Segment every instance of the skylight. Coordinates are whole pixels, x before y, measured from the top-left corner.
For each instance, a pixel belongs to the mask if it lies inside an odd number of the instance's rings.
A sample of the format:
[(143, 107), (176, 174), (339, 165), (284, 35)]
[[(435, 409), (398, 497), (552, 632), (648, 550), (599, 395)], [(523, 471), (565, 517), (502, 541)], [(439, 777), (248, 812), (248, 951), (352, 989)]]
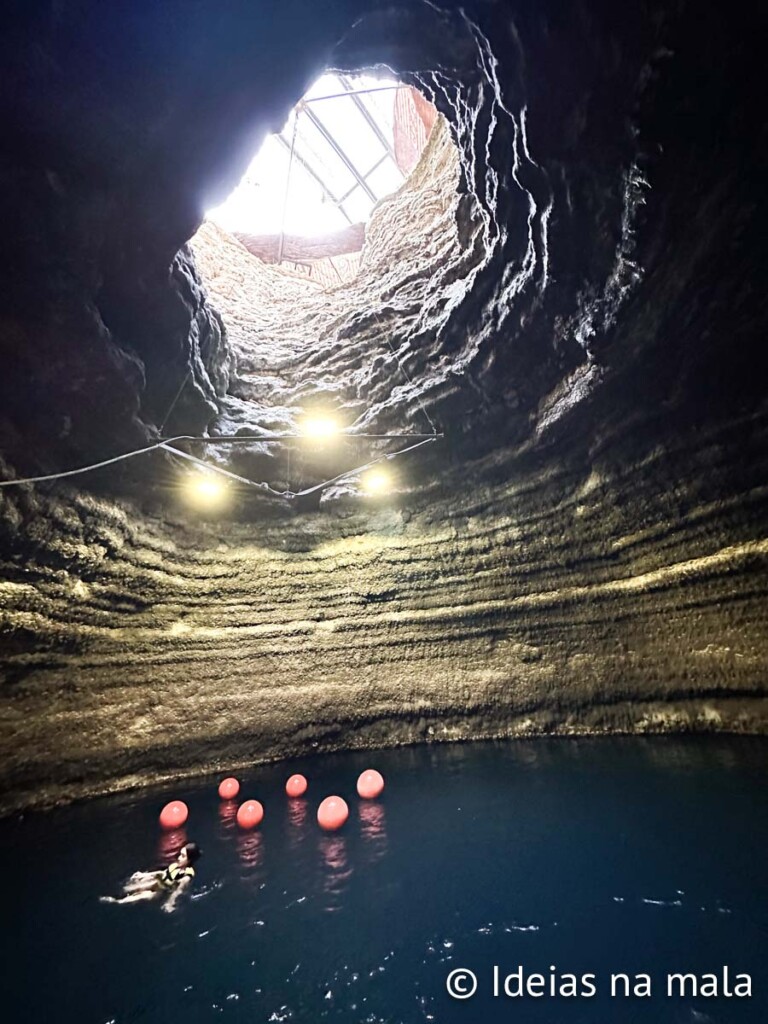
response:
[(396, 162), (393, 135), (395, 96), (402, 87), (397, 81), (328, 73), (318, 79), (295, 108), (280, 133), (267, 138), (238, 186), (223, 204), (207, 212), (207, 218), (229, 232), (262, 235), (287, 234), (313, 236), (334, 232), (353, 224), (367, 221), (376, 202), (399, 187), (405, 176)]

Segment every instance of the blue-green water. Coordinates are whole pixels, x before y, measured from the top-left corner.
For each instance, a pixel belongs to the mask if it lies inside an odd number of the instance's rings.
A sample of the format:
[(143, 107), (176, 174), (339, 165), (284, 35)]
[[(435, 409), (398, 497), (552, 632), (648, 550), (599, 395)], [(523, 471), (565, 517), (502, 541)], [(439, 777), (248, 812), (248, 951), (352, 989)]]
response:
[[(519, 1022), (606, 1024), (640, 1021), (662, 1024), (763, 1024), (768, 1018), (768, 798), (768, 740), (724, 737), (529, 741), (428, 747), (310, 759), (244, 772), (241, 796), (261, 799), (267, 814), (258, 832), (241, 833), (219, 800), (212, 779), (0, 822), (0, 859), (4, 883), (3, 1018), (10, 1022), (67, 1024), (321, 1021), (460, 1024)], [(133, 870), (164, 864), (183, 837), (160, 835), (157, 810), (174, 795), (191, 806), (186, 834), (204, 849), (193, 894), (170, 916), (155, 903), (120, 907), (97, 902)], [(666, 995), (668, 972), (717, 973), (751, 975), (751, 998), (692, 996)], [(519, 968), (545, 975), (545, 995), (514, 997), (493, 994), (494, 964), (502, 979)], [(332, 792), (346, 797), (352, 813), (343, 831), (321, 834), (314, 819), (318, 801)], [(595, 996), (549, 996), (550, 966), (559, 975), (594, 976)], [(353, 788), (357, 776), (364, 767), (379, 767), (388, 783), (380, 802), (359, 801)], [(647, 973), (652, 996), (610, 996), (610, 975)], [(459, 967), (474, 971), (479, 985), (473, 998), (456, 1002), (445, 991), (449, 973)], [(288, 801), (281, 787), (294, 770), (308, 774), (311, 788), (303, 801)]]

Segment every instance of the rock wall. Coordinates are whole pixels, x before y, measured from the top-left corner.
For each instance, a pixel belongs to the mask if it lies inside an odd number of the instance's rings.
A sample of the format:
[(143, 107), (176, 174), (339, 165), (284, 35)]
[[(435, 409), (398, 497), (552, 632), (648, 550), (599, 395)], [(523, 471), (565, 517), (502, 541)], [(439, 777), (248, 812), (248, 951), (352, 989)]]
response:
[(3, 807), (7, 808), (298, 753), (394, 743), (550, 733), (691, 730), (765, 731), (766, 571), (768, 543), (748, 521), (766, 510), (765, 459), (726, 501), (719, 492), (728, 477), (726, 435), (714, 430), (627, 461), (494, 466), (499, 479), (479, 487), (468, 482), (480, 467), (467, 464), (423, 483), (423, 495), (333, 519), (317, 514), (254, 525), (189, 523), (189, 514), (140, 515), (136, 509), (74, 494), (68, 505), (22, 502), (15, 536), (3, 540), (20, 552), (4, 569)]
[[(2, 478), (110, 455), (155, 435), (175, 395), (172, 431), (288, 428), (305, 402), (332, 399), (356, 430), (423, 429), (426, 415), (446, 438), (398, 462), (398, 493), (380, 505), (362, 503), (353, 484), (331, 491), (313, 510), (244, 493), (221, 521), (197, 520), (173, 495), (174, 468), (158, 456), (129, 478), (104, 471), (96, 484), (0, 487), (0, 750), (3, 810), (307, 750), (543, 732), (692, 729), (765, 730), (768, 471), (764, 267), (766, 130), (756, 104), (762, 67), (757, 22), (733, 19), (716, 4), (583, 2), (571, 4), (286, 4), (257, 22), (249, 5), (134, 5), (117, 19), (93, 5), (29, 4), (10, 15), (3, 46), (2, 141), (4, 296), (0, 321)], [(320, 67), (369, 68), (383, 62), (428, 95), (446, 119), (429, 144), (446, 158), (413, 187), (434, 198), (425, 236), (412, 231), (415, 190), (371, 224), (360, 279), (317, 301), (301, 281), (270, 310), (214, 311), (186, 245), (212, 201), (237, 180), (264, 130), (277, 125)], [(293, 451), (255, 446), (213, 458), (275, 481), (297, 471)], [(327, 468), (303, 459), (302, 470), (314, 480)]]

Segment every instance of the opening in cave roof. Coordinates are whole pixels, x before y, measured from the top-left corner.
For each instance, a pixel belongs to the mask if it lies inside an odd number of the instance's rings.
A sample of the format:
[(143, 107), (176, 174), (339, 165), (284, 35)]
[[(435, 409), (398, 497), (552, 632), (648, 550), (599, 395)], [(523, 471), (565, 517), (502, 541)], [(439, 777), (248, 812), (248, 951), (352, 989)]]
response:
[(435, 120), (436, 110), (418, 91), (391, 78), (329, 72), (319, 77), (291, 112), (281, 131), (267, 138), (249, 166), (244, 177), (224, 203), (206, 213), (207, 220), (234, 236), (264, 262), (283, 264), (305, 276), (314, 277), (330, 271), (329, 283), (350, 279), (357, 271), (357, 258), (365, 239), (365, 226), (377, 202), (399, 188), (417, 163)]

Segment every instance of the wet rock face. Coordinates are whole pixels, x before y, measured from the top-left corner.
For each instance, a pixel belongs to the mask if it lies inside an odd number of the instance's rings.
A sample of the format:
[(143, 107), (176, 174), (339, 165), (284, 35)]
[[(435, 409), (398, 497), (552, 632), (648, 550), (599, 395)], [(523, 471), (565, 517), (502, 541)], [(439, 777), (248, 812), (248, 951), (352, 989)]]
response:
[[(250, 5), (137, 5), (117, 18), (96, 5), (39, 5), (10, 16), (1, 63), (4, 303), (0, 306), (0, 430), (4, 477), (63, 468), (138, 446), (165, 427), (174, 433), (290, 426), (303, 403), (328, 395), (361, 429), (424, 429), (426, 417), (447, 435), (422, 458), (405, 458), (396, 499), (364, 506), (350, 489), (330, 493), (315, 510), (246, 498), (226, 521), (197, 522), (171, 496), (172, 468), (157, 460), (130, 477), (102, 474), (93, 492), (25, 487), (0, 490), (3, 808), (308, 750), (541, 732), (765, 728), (768, 461), (762, 191), (766, 168), (756, 32), (709, 4), (614, 5), (587, 1), (575, 4), (316, 5), (284, 4), (257, 23)], [(432, 100), (445, 119), (430, 154), (445, 188), (418, 181), (372, 223), (359, 280), (296, 312), (216, 308), (187, 245), (207, 207), (233, 186), (264, 131), (276, 128), (313, 76), (327, 65), (354, 69), (385, 63)], [(240, 451), (233, 468), (286, 476), (286, 452)]]

